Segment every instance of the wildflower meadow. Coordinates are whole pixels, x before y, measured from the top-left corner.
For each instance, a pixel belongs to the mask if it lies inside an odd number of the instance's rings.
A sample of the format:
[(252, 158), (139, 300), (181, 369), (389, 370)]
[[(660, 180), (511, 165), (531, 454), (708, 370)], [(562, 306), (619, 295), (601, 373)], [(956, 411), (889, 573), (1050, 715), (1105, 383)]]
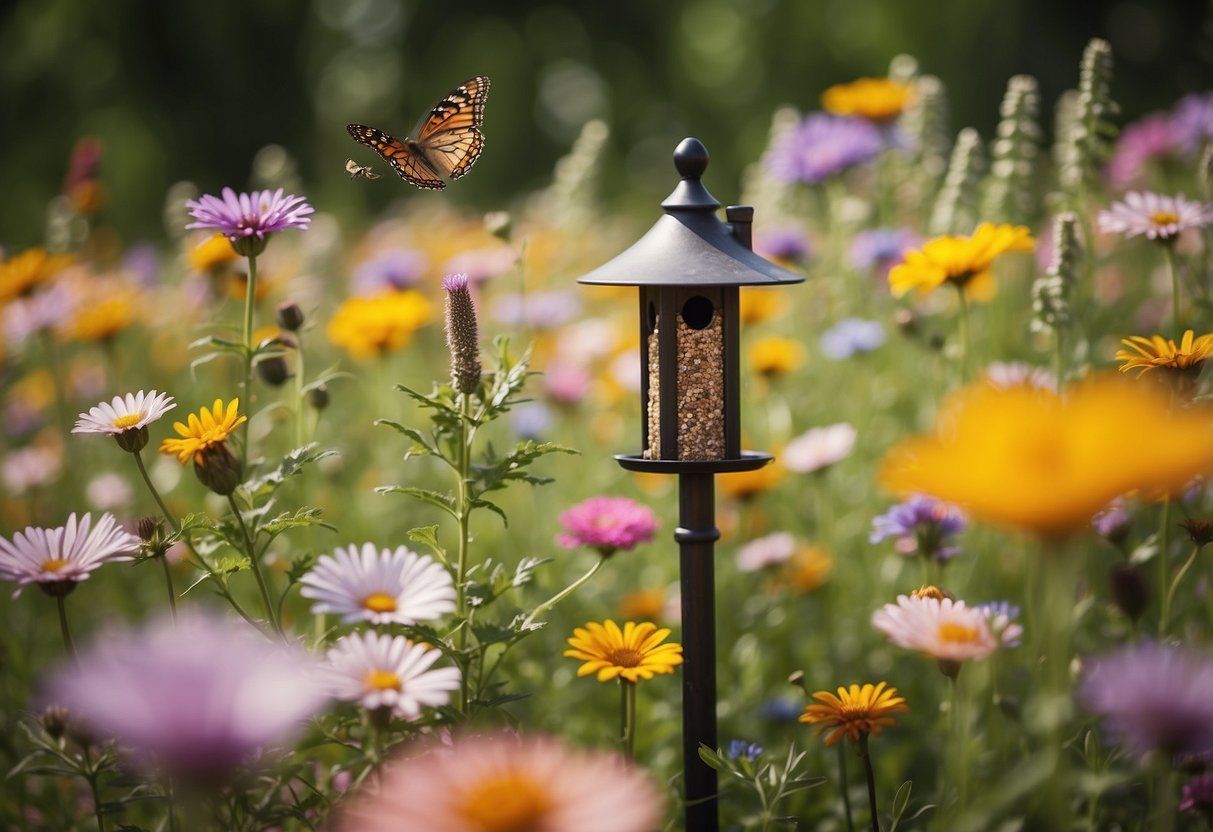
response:
[[(714, 477), (716, 700), (692, 704), (716, 719), (719, 741), (684, 760), (681, 732), (693, 621), (684, 622), (678, 544), (681, 476), (625, 469), (612, 456), (639, 454), (654, 416), (636, 288), (576, 283), (638, 240), (661, 214), (660, 198), (618, 210), (600, 198), (616, 124), (586, 120), (546, 180), (503, 204), (447, 198), (492, 158), (496, 92), (509, 81), (476, 74), (440, 82), (435, 105), (410, 138), (358, 123), (347, 128), (348, 189), (393, 188), (404, 197), (365, 219), (348, 220), (296, 174), (197, 188), (188, 152), (176, 155), (162, 238), (136, 245), (107, 227), (105, 158), (94, 140), (78, 140), (43, 241), (14, 245), (0, 228), (0, 406), (3, 410), (0, 642), (0, 827), (19, 831), (642, 832), (685, 829), (687, 765), (713, 769), (720, 830), (1199, 830), (1213, 827), (1213, 432), (1206, 361), (1213, 357), (1213, 91), (1195, 90), (1147, 115), (1121, 112), (1114, 50), (1096, 37), (1073, 60), (1070, 88), (1053, 98), (1028, 74), (987, 90), (992, 136), (950, 120), (949, 78), (930, 75), (931, 57), (892, 56), (870, 76), (789, 88), (789, 106), (758, 115), (766, 137), (737, 182), (707, 168), (702, 183), (720, 203), (753, 206), (753, 251), (805, 281), (739, 289), (741, 447), (773, 455), (772, 463)], [(682, 132), (655, 150), (650, 176), (663, 194), (690, 185), (669, 160)]]

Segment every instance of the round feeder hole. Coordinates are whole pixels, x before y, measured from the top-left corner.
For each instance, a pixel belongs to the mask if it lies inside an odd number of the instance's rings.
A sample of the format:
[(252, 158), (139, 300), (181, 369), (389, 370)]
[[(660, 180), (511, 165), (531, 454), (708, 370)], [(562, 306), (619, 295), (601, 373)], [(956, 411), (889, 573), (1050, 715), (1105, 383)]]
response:
[(711, 300), (703, 296), (694, 296), (685, 302), (681, 311), (681, 316), (686, 325), (692, 329), (701, 330), (710, 326), (713, 320), (715, 309)]

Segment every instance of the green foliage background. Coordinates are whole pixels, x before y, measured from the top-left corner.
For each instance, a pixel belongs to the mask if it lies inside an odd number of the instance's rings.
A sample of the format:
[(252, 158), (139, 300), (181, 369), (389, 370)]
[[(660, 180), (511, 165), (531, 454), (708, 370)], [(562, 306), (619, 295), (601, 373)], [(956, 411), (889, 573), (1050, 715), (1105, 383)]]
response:
[(813, 110), (824, 87), (863, 75), (882, 75), (891, 56), (906, 52), (949, 85), (954, 127), (970, 125), (990, 137), (1004, 80), (1017, 72), (1037, 76), (1045, 103), (1073, 84), (1075, 58), (1091, 36), (1107, 38), (1117, 56), (1117, 93), (1126, 121), (1168, 105), (1186, 91), (1213, 86), (1213, 13), (1203, 0), (1101, 0), (1089, 3), (975, 0), (690, 0), (596, 3), (382, 0), (254, 0), (206, 3), (54, 0), (17, 0), (0, 10), (0, 183), (0, 244), (15, 250), (41, 241), (45, 222), (40, 210), (58, 190), (72, 144), (83, 135), (98, 135), (106, 145), (103, 176), (111, 197), (104, 221), (130, 238), (158, 238), (165, 191), (179, 179), (192, 179), (203, 192), (246, 184), (250, 161), (264, 145), (281, 144), (296, 161), (311, 202), (353, 220), (411, 193), (391, 187), (343, 188), (345, 158), (371, 159), (348, 139), (343, 125), (358, 120), (404, 134), (446, 91), (473, 74), (489, 74), (495, 82), (485, 121), (489, 143), (475, 174), (455, 189), (457, 199), (485, 209), (542, 184), (584, 120), (599, 115), (612, 125), (613, 196), (647, 206), (665, 194), (669, 149), (686, 134), (699, 135), (714, 154), (713, 180), (728, 183), (761, 151), (773, 109), (783, 103)]

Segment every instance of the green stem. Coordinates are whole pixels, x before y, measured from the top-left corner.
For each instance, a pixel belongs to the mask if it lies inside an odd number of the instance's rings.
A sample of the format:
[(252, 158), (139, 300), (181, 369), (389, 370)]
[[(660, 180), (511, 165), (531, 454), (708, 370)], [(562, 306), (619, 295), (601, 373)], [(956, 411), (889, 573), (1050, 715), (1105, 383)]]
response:
[(1174, 239), (1163, 243), (1164, 256), (1166, 260), (1172, 288), (1173, 320), (1174, 337), (1178, 343), (1182, 339), (1183, 332), (1181, 325), (1181, 314), (1180, 287), (1177, 258), (1174, 246)]
[[(469, 545), (469, 527), (470, 509), (469, 505), (470, 447), (470, 414), (471, 402), (469, 394), (460, 394), (460, 435), (458, 469), (457, 513), (458, 521), (457, 556), (455, 576), (457, 615), (461, 623), (458, 638), (458, 649), (462, 655), (466, 649), (469, 628), (466, 589), (467, 562)], [(469, 682), (466, 671), (461, 678), (461, 713), (467, 716), (469, 705)]]
[(1163, 600), (1163, 607), (1160, 617), (1160, 637), (1165, 637), (1169, 621), (1169, 614), (1173, 604), (1174, 597), (1179, 586), (1186, 574), (1194, 564), (1202, 548), (1200, 545), (1195, 545), (1191, 554), (1174, 576)]
[(175, 596), (175, 591), (172, 578), (171, 569), (165, 554), (159, 554), (158, 559), (161, 563), (163, 569), (167, 594), (169, 602), (171, 618), (175, 621), (177, 616), (177, 610)]
[(1150, 828), (1156, 832), (1172, 832), (1176, 815), (1175, 802), (1175, 770), (1168, 755), (1158, 754), (1155, 763), (1157, 770), (1155, 774), (1153, 804), (1155, 811)]
[(1068, 797), (1070, 784), (1068, 754), (1065, 745), (1073, 708), (1069, 674), (1072, 647), (1075, 594), (1078, 577), (1077, 553), (1060, 544), (1054, 544), (1039, 554), (1043, 568), (1039, 577), (1044, 585), (1038, 588), (1043, 600), (1041, 628), (1043, 632), (1043, 663), (1044, 677), (1041, 698), (1042, 712), (1049, 715), (1042, 728), (1043, 739), (1054, 760), (1054, 769), (1043, 790), (1047, 815), (1058, 829), (1070, 829), (1073, 809)]
[[(244, 410), (246, 414), (252, 414), (252, 395), (251, 391), (252, 375), (252, 363), (254, 348), (252, 342), (257, 272), (256, 274), (256, 256), (248, 255), (249, 267), (246, 292), (243, 327), (244, 361), (244, 375), (241, 389), (244, 400)], [(241, 470), (246, 472), (249, 452), (251, 419), (247, 419), (243, 427), (243, 441), (241, 445)]]
[(957, 811), (962, 814), (967, 808), (969, 764), (969, 749), (970, 743), (968, 718), (957, 672), (949, 678), (952, 698), (953, 737), (954, 743), (952, 756), (955, 767), (955, 780), (957, 787)]
[(1157, 555), (1159, 562), (1159, 574), (1158, 587), (1163, 594), (1160, 606), (1159, 633), (1160, 637), (1165, 634), (1170, 608), (1171, 593), (1166, 588), (1170, 587), (1169, 568), (1169, 521), (1171, 501), (1169, 497), (1163, 500), (1161, 524), (1159, 534), (1160, 547)]
[(636, 695), (636, 684), (620, 677), (621, 701), (621, 742), (624, 755), (630, 760), (634, 758)]
[(152, 481), (141, 457), (141, 452), (137, 451), (132, 454), (140, 474), (144, 482), (167, 521), (171, 524), (175, 531), (180, 531), (180, 524), (174, 515), (170, 512)]
[(173, 782), (171, 778), (166, 778), (165, 787), (165, 797), (167, 809), (167, 819), (170, 832), (178, 832), (178, 827), (175, 810), (175, 798)]
[(294, 448), (303, 447), (304, 441), (304, 429), (303, 425), (306, 406), (304, 387), (304, 357), (301, 331), (295, 333), (296, 341), (296, 366), (294, 382)]
[(65, 598), (57, 595), (56, 599), (58, 611), (58, 615), (62, 637), (66, 651), (73, 660), (77, 659), (77, 654), (68, 623), (65, 604)]
[(960, 381), (962, 385), (968, 380), (968, 359), (970, 343), (969, 326), (969, 303), (963, 287), (958, 284), (959, 311), (958, 316), (958, 328), (959, 354), (958, 358)]
[(283, 632), (275, 612), (275, 608), (264, 576), (260, 567), (258, 555), (255, 546), (239, 509), (233, 497), (229, 494), (227, 498), (232, 511), (241, 530), (250, 564), (261, 594), (265, 609), (267, 619), (274, 630), (279, 636), (283, 636)]
[(854, 832), (854, 825), (853, 814), (849, 796), (849, 784), (845, 753), (845, 743), (839, 743), (837, 747), (838, 751), (838, 759), (840, 775), (840, 789), (843, 801), (844, 813), (848, 832)]
[(872, 832), (881, 832), (879, 819), (874, 772), (869, 751), (867, 734), (862, 734), (858, 743), (859, 754), (863, 760), (869, 798), (871, 826)]
[(534, 623), (541, 614), (546, 612), (569, 596), (593, 577), (606, 561), (606, 557), (599, 557), (588, 571), (567, 587), (534, 609), (523, 622), (521, 629), (525, 630)]

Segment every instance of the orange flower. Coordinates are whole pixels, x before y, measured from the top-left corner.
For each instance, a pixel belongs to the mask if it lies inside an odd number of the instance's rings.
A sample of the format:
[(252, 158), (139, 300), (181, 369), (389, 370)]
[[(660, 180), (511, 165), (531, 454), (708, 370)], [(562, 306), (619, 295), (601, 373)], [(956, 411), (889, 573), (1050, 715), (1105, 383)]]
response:
[(890, 714), (909, 711), (904, 698), (897, 695), (897, 688), (887, 687), (883, 681), (874, 686), (853, 684), (849, 688), (839, 687), (837, 696), (827, 691), (819, 691), (813, 694), (813, 698), (818, 700), (819, 704), (808, 704), (799, 719), (802, 723), (818, 725), (817, 736), (833, 729), (825, 739), (826, 746), (833, 746), (845, 737), (854, 742), (865, 736), (879, 734), (883, 727), (895, 724)]

